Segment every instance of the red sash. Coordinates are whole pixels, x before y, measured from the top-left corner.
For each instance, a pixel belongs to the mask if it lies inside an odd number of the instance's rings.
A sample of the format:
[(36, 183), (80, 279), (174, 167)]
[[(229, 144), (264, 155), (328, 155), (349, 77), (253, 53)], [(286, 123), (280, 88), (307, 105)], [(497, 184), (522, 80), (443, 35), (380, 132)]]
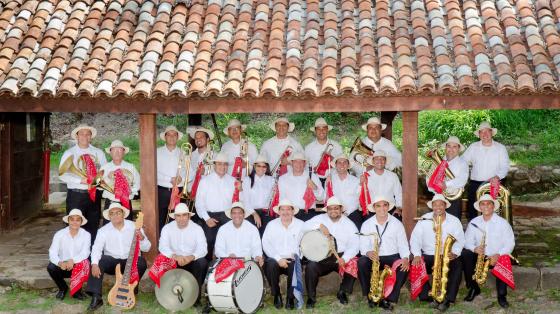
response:
[(234, 184), (234, 192), (232, 198), (232, 203), (239, 202), (239, 198), (240, 192), (239, 188), (237, 186), (237, 181), (235, 181)]
[(316, 174), (322, 177), (325, 177), (330, 167), (329, 168), (330, 163), (333, 158), (330, 154), (324, 154), (321, 159), (319, 163), (315, 168), (315, 172), (318, 173)]
[(137, 262), (140, 254), (140, 231), (136, 229), (134, 239), (135, 243), (135, 247), (134, 254), (132, 262), (131, 273), (129, 283), (131, 284), (140, 280), (139, 275)]
[(91, 185), (96, 177), (97, 175), (97, 170), (94, 162), (92, 158), (89, 154), (83, 154), (82, 157), (85, 163), (86, 169), (87, 180), (87, 184), (91, 186), (88, 189), (89, 195), (92, 202), (95, 202), (96, 196), (96, 187)]
[(496, 183), (491, 183), (490, 186), (490, 195), (492, 198), (492, 199), (496, 200), (498, 196), (500, 188), (500, 181), (498, 180), (494, 180), (490, 182), (496, 181), (494, 182)]
[(391, 271), (391, 275), (386, 278), (384, 284), (384, 298), (386, 298), (390, 295), (394, 288), (396, 281), (397, 268), (403, 263), (403, 259), (398, 259), (392, 264)]
[(242, 158), (238, 156), (235, 159), (231, 175), (235, 178), (239, 178), (241, 177), (242, 169), (242, 162), (243, 164)]
[(90, 269), (90, 264), (88, 259), (85, 259), (80, 262), (74, 265), (71, 273), (70, 286), (70, 295), (72, 296), (78, 291), (82, 288), (83, 284), (88, 280)]
[(202, 162), (200, 162), (197, 168), (195, 176), (192, 187), (191, 188), (191, 192), (190, 194), (192, 199), (195, 199), (198, 187), (201, 179), (202, 173), (204, 169), (204, 166)]
[(510, 256), (508, 255), (501, 255), (498, 260), (491, 272), (494, 276), (498, 278), (508, 285), (511, 289), (515, 289), (515, 285)]
[(149, 271), (149, 276), (159, 288), (160, 286), (160, 280), (163, 275), (168, 271), (177, 267), (177, 264), (175, 260), (171, 258), (169, 258), (162, 254), (159, 254), (154, 261), (154, 263)]
[(369, 193), (368, 184), (369, 173), (365, 172), (364, 171), (365, 183), (361, 185), (359, 200), (360, 206), (362, 210), (362, 214), (363, 216), (367, 216), (368, 212), (367, 205), (371, 203), (371, 197)]
[[(278, 169), (278, 176), (281, 176), (285, 174), (288, 170), (287, 165), (283, 165), (281, 163)], [(291, 151), (287, 150), (281, 155), (280, 159), (282, 159), (284, 157), (288, 157), (291, 155)]]
[(216, 267), (215, 276), (215, 282), (218, 283), (226, 279), (236, 271), (245, 267), (243, 259), (233, 258), (223, 258)]
[(352, 276), (352, 277), (357, 278), (358, 272), (357, 264), (358, 258), (355, 256), (346, 263), (344, 267), (339, 267), (338, 271), (340, 276), (343, 277), (345, 273), (347, 273)]
[(121, 169), (114, 170), (114, 193), (115, 197), (122, 205), (128, 209), (130, 209), (130, 195), (131, 191), (126, 177), (123, 173)]
[(409, 275), (409, 279), (411, 283), (411, 299), (414, 300), (417, 298), (421, 291), (423, 286), (429, 279), (426, 268), (425, 262), (423, 257), (421, 257), (421, 264), (417, 266), (411, 264)]
[(430, 178), (428, 183), (428, 187), (435, 191), (436, 193), (441, 194), (443, 191), (443, 184), (445, 180), (445, 171), (448, 167), (448, 163), (446, 160), (442, 160), (440, 164), (436, 167)]
[(307, 187), (303, 196), (303, 198), (305, 202), (305, 212), (307, 213), (310, 208), (312, 208), (316, 201), (316, 198), (311, 187)]
[(334, 196), (334, 191), (333, 187), (332, 180), (329, 180), (326, 185), (326, 197), (327, 201), (330, 197)]
[(273, 194), (274, 192), (273, 196), (268, 212), (270, 217), (275, 217), (275, 213), (276, 214), (273, 209), (273, 208), (279, 204), (279, 189), (277, 184), (272, 192)]

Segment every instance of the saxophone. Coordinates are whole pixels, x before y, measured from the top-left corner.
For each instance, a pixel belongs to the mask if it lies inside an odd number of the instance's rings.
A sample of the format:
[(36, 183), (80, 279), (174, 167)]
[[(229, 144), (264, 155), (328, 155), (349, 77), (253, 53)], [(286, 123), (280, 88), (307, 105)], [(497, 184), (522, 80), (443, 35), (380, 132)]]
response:
[(442, 248), (441, 242), (442, 236), (442, 216), (437, 216), (434, 221), (434, 231), (436, 235), (436, 242), (434, 258), (433, 271), (432, 275), (433, 277), (431, 290), (429, 294), (435, 300), (440, 303), (444, 301), (447, 291), (447, 287), (449, 268), (449, 263), (450, 261), (449, 254), (453, 245), (456, 240), (452, 235), (448, 235)]
[[(478, 254), (475, 269), (475, 273), (474, 273), (472, 278), (476, 281), (479, 286), (483, 285), (486, 281), (487, 280), (489, 267), (490, 259), (486, 258), (485, 254)], [(484, 232), (482, 238), (481, 242), (481, 246), (485, 247), (486, 232)]]
[[(368, 298), (375, 303), (379, 302), (383, 299), (384, 293), (384, 284), (387, 277), (392, 275), (392, 270), (386, 264), (381, 274), (379, 268), (380, 264), (379, 259), (372, 261), (372, 267), (370, 283), (370, 290), (368, 294)], [(379, 237), (374, 233), (374, 243), (373, 250), (378, 256), (379, 252)]]

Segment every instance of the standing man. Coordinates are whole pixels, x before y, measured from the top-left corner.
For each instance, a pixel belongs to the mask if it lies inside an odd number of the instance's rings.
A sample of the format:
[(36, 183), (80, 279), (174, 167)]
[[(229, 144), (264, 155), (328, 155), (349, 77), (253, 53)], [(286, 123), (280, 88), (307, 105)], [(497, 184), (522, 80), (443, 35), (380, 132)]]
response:
[[(513, 283), (503, 281), (511, 276), (499, 276), (504, 272), (509, 273), (513, 276), (509, 267), (500, 265), (503, 259), (509, 260), (515, 245), (514, 234), (509, 222), (495, 213), (500, 208), (500, 203), (496, 200), (492, 199), (491, 195), (485, 194), (474, 205), (475, 209), (483, 214), (471, 220), (467, 228), (465, 236), (465, 247), (462, 252), (462, 256), (466, 285), (469, 290), (467, 295), (464, 300), (468, 302), (473, 301), (476, 296), (480, 294), (480, 287), (474, 279), (475, 269), (478, 256), (482, 254), (487, 259), (489, 259), (489, 267), (494, 269), (493, 273), (495, 277), (498, 304), (503, 308), (507, 308), (509, 304), (507, 301), (507, 285)], [(506, 262), (506, 265), (511, 264)]]
[[(210, 143), (214, 138), (214, 134), (211, 130), (198, 126), (200, 127), (189, 128), (188, 132), (190, 137), (194, 140), (195, 147), (190, 156), (190, 166), (188, 182), (187, 186), (189, 194), (192, 199), (196, 199), (196, 195), (202, 178), (210, 173), (206, 167), (210, 166), (205, 163), (205, 160), (210, 161), (213, 153)], [(191, 217), (194, 219), (198, 217)]]
[(309, 130), (315, 133), (315, 139), (305, 147), (305, 156), (313, 168), (314, 173), (318, 175), (323, 185), (328, 174), (329, 168), (329, 163), (333, 160), (335, 156), (340, 156), (343, 152), (339, 143), (329, 138), (328, 133), (334, 128), (326, 122), (324, 118), (320, 117), (315, 122), (314, 126)]
[(260, 153), (264, 155), (269, 162), (271, 168), (271, 172), (278, 170), (282, 165), (284, 174), (287, 170), (288, 162), (288, 157), (295, 152), (303, 152), (303, 147), (297, 140), (288, 134), (294, 131), (295, 127), (294, 123), (289, 122), (287, 118), (278, 118), (270, 124), (270, 128), (277, 134), (263, 143)]
[(165, 141), (165, 145), (157, 149), (157, 174), (158, 194), (159, 228), (160, 233), (165, 224), (168, 213), (172, 191), (174, 186), (181, 188), (183, 187), (183, 178), (185, 177), (184, 158), (182, 151), (177, 146), (177, 142), (183, 137), (183, 133), (179, 131), (174, 125), (166, 127), (164, 131), (160, 133), (160, 139)]
[(222, 153), (218, 153), (213, 160), (214, 167), (214, 171), (202, 179), (199, 186), (195, 202), (196, 211), (198, 215), (202, 220), (202, 226), (207, 240), (208, 248), (207, 260), (212, 260), (214, 246), (219, 228), (229, 220), (225, 212), (231, 208), (235, 187), (241, 185), (232, 176), (226, 173), (228, 166), (227, 156)]
[(63, 153), (59, 170), (62, 170), (61, 166), (72, 156), (74, 166), (83, 172), (85, 176), (79, 176), (75, 174), (67, 172), (61, 175), (60, 179), (67, 184), (66, 213), (68, 214), (70, 210), (76, 208), (81, 210), (87, 221), (83, 228), (91, 234), (91, 245), (95, 240), (101, 216), (101, 200), (102, 192), (91, 186), (99, 168), (106, 164), (106, 158), (103, 151), (91, 145), (91, 141), (97, 134), (97, 130), (91, 126), (85, 125), (80, 125), (73, 129), (70, 135), (76, 141), (76, 145), (70, 148)]
[(343, 203), (345, 210), (344, 214), (355, 224), (358, 229), (361, 227), (363, 220), (363, 214), (359, 209), (359, 188), (360, 180), (348, 172), (350, 165), (350, 161), (347, 155), (341, 154), (331, 161), (331, 167), (335, 169), (333, 170), (326, 180), (325, 189), (325, 199), (335, 196)]
[(247, 170), (245, 160), (246, 156), (240, 156), (243, 144), (247, 146), (248, 150), (245, 154), (248, 154), (249, 165), (253, 164), (258, 154), (258, 150), (254, 144), (249, 142), (246, 136), (242, 140), (242, 135), (245, 131), (247, 126), (243, 124), (237, 119), (231, 119), (223, 131), (230, 139), (222, 145), (221, 152), (225, 153), (228, 158), (228, 173), (237, 178), (237, 171), (242, 171), (241, 175), (250, 172), (251, 169)]
[(398, 176), (393, 172), (386, 169), (386, 164), (390, 162), (390, 157), (382, 150), (378, 150), (368, 159), (368, 163), (374, 167), (360, 178), (360, 185), (367, 181), (367, 186), (372, 200), (379, 195), (382, 195), (391, 199), (397, 207), (388, 213), (397, 217), (401, 221), (402, 211), (402, 187)]
[(510, 165), (509, 157), (505, 146), (493, 140), (493, 138), (497, 133), (497, 128), (492, 128), (489, 122), (485, 121), (480, 124), (478, 129), (474, 133), (481, 140), (471, 144), (467, 149), (463, 155), (464, 160), (472, 166), (468, 191), (468, 196), (467, 217), (469, 221), (478, 215), (477, 210), (473, 207), (476, 200), (476, 192), (479, 186), (488, 181), (492, 185), (498, 186), (508, 173)]
[[(382, 131), (386, 129), (387, 125), (382, 123), (378, 117), (372, 117), (368, 119), (367, 123), (362, 125), (362, 129), (367, 132), (367, 136), (361, 140), (363, 144), (371, 149), (375, 152), (382, 149), (390, 158), (390, 162), (387, 163), (387, 169), (393, 170), (402, 166), (402, 157), (400, 152), (391, 141), (381, 136), (382, 135)], [(353, 169), (358, 177), (362, 173), (362, 168), (357, 164), (355, 164)], [(353, 154), (349, 157), (354, 161), (354, 156)], [(358, 157), (358, 162), (362, 162)]]

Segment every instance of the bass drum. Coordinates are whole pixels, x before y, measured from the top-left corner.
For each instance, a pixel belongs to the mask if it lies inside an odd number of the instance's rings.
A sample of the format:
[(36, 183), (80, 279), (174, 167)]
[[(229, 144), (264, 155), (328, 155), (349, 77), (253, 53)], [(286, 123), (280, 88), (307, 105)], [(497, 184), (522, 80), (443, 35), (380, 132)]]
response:
[(304, 233), (300, 242), (300, 248), (302, 255), (311, 261), (318, 262), (328, 257), (331, 253), (329, 239), (319, 230), (311, 230)]
[(250, 260), (244, 262), (245, 267), (238, 270), (228, 277), (219, 283), (215, 283), (215, 275), (216, 267), (219, 262), (216, 262), (209, 271), (207, 279), (207, 287), (208, 299), (212, 307), (218, 312), (235, 313), (253, 313), (257, 311), (263, 302), (264, 296), (264, 277), (259, 265), (254, 261)]

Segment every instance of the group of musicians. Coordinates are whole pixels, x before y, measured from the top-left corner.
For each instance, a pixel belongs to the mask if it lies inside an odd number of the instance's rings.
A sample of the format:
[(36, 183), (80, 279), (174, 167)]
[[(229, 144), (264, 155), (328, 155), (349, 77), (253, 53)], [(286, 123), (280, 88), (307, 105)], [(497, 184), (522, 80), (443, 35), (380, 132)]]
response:
[[(345, 155), (339, 143), (328, 136), (333, 127), (320, 117), (311, 129), (316, 138), (304, 148), (291, 134), (296, 126), (285, 118), (278, 118), (269, 125), (276, 135), (263, 143), (260, 153), (244, 134), (246, 126), (233, 118), (222, 131), (230, 138), (215, 154), (210, 145), (215, 135), (213, 131), (202, 127), (189, 128), (187, 133), (196, 143), (188, 153), (177, 144), (185, 135), (174, 126), (168, 126), (159, 136), (166, 144), (157, 149), (157, 175), (160, 236), (159, 255), (149, 274), (157, 282), (163, 263), (189, 270), (201, 285), (214, 258), (250, 258), (261, 266), (270, 285), (276, 309), (284, 306), (279, 285), (279, 275), (288, 275), (285, 307), (292, 310), (295, 306), (292, 278), (295, 254), (299, 256), (301, 236), (311, 230), (319, 230), (336, 243), (335, 253), (320, 261), (305, 261), (306, 308), (313, 308), (316, 302), (316, 288), (320, 277), (336, 270), (342, 277), (337, 299), (345, 305), (356, 278), (360, 281), (363, 294), (370, 306), (392, 309), (407, 278), (423, 268), (429, 273), (448, 235), (456, 239), (444, 260), (448, 262), (442, 300), (429, 293), (430, 285), (420, 276), (419, 299), (444, 312), (455, 301), (463, 271), (469, 291), (464, 301), (472, 301), (480, 292), (480, 287), (473, 279), (478, 256), (487, 256), (491, 269), (502, 256), (509, 255), (514, 248), (514, 236), (510, 224), (494, 212), (501, 206), (494, 196), (486, 195), (477, 200), (476, 189), (485, 182), (498, 185), (508, 172), (509, 158), (504, 146), (492, 139), (498, 131), (487, 122), (481, 123), (475, 134), (481, 140), (470, 145), (463, 154), (464, 146), (457, 137), (452, 136), (442, 145), (445, 151), (442, 164), (455, 175), (441, 180), (439, 188), (444, 189), (468, 187), (467, 229), (463, 231), (460, 199), (450, 201), (436, 190), (434, 198), (426, 204), (432, 211), (420, 217), (408, 242), (402, 222), (402, 187), (398, 176), (393, 170), (402, 166), (401, 154), (392, 142), (380, 135), (387, 126), (374, 116), (361, 127), (368, 133), (359, 143), (370, 152)], [(83, 168), (83, 176), (66, 171), (60, 178), (68, 185), (67, 214), (62, 220), (69, 225), (56, 233), (49, 251), (50, 260), (48, 271), (59, 288), (56, 298), (63, 299), (69, 289), (63, 278), (71, 277), (70, 293), (75, 299), (85, 299), (80, 287), (87, 281), (87, 292), (92, 298), (88, 309), (95, 310), (103, 304), (101, 285), (104, 273), (114, 274), (116, 264), (124, 269), (137, 233), (139, 251), (147, 252), (152, 245), (142, 230), (138, 234), (131, 219), (131, 201), (140, 189), (138, 172), (133, 165), (123, 160), (129, 149), (120, 141), (114, 141), (106, 149), (113, 160), (108, 164), (103, 152), (90, 144), (97, 132), (92, 126), (80, 125), (70, 133), (76, 144), (62, 155), (61, 166), (69, 157), (77, 168)], [(392, 268), (388, 286), (378, 299), (371, 298), (372, 264)], [(499, 306), (507, 307), (505, 280), (496, 277), (496, 286)], [(133, 270), (140, 279), (148, 266), (139, 253)], [(187, 204), (176, 201), (178, 193), (189, 196)], [(100, 183), (112, 183), (112, 188), (100, 189)], [(98, 230), (101, 213), (106, 223)], [(101, 199), (106, 201), (102, 212)]]

